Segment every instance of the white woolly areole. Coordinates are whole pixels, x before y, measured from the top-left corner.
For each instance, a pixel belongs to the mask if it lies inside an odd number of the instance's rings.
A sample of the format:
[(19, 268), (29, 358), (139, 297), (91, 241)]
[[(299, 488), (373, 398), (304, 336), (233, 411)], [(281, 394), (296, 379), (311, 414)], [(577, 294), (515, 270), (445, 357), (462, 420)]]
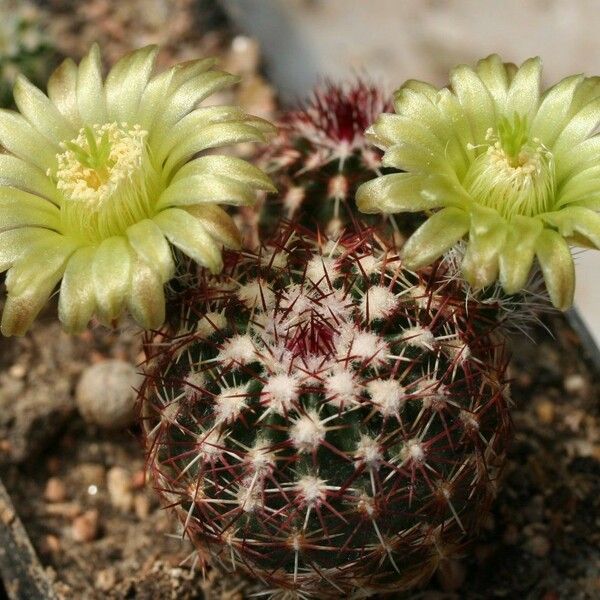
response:
[(299, 382), (297, 377), (283, 373), (279, 374), (268, 376), (267, 382), (264, 386), (261, 393), (261, 400), (265, 401), (267, 406), (275, 413), (282, 415), (290, 411), (293, 403), (298, 398)]
[(442, 384), (437, 380), (433, 378), (428, 378), (418, 383), (416, 390), (422, 397), (422, 403), (425, 408), (431, 408), (434, 410), (441, 410), (446, 407), (449, 391), (446, 385)]
[(230, 422), (235, 420), (246, 406), (247, 394), (247, 387), (244, 385), (223, 389), (214, 399), (214, 406), (213, 410), (215, 417), (217, 423)]
[(224, 452), (222, 436), (220, 432), (216, 429), (213, 429), (209, 432), (202, 431), (197, 435), (198, 445), (198, 452), (202, 458), (206, 461), (216, 460)]
[(365, 435), (361, 435), (355, 453), (355, 458), (359, 460), (360, 462), (365, 464), (370, 468), (377, 468), (382, 461), (383, 457), (379, 443), (375, 439)]
[(237, 290), (237, 297), (249, 308), (268, 309), (274, 306), (275, 302), (275, 295), (264, 280), (257, 279), (248, 282)]
[(324, 386), (327, 399), (330, 403), (339, 408), (356, 403), (360, 393), (360, 385), (352, 371), (344, 369), (338, 369), (325, 379)]
[(264, 477), (272, 472), (275, 466), (275, 454), (270, 450), (270, 446), (268, 441), (260, 437), (255, 442), (252, 448), (249, 449), (246, 455), (245, 462), (249, 467), (252, 472)]
[(328, 198), (339, 199), (344, 199), (348, 196), (349, 185), (347, 177), (342, 174), (338, 174), (329, 179), (328, 185), (328, 193), (327, 191)]
[(317, 477), (311, 475), (307, 475), (298, 480), (295, 487), (303, 501), (303, 503), (309, 506), (317, 506), (325, 500), (327, 496), (327, 490), (326, 481)]
[(356, 331), (350, 345), (348, 355), (357, 360), (366, 360), (376, 365), (386, 362), (386, 358), (389, 349), (387, 344), (384, 339), (375, 333), (367, 331)]
[(363, 275), (370, 276), (376, 273), (379, 273), (381, 269), (381, 259), (373, 255), (369, 254), (358, 259), (355, 268), (357, 273)]
[(284, 269), (287, 265), (287, 254), (284, 252), (277, 249), (273, 249), (271, 250), (263, 248), (260, 255), (260, 263), (262, 266), (269, 267), (276, 269)]
[(406, 394), (405, 389), (397, 380), (391, 379), (377, 379), (370, 381), (367, 385), (367, 390), (373, 403), (381, 414), (385, 417), (397, 415), (406, 401)]
[(397, 299), (394, 293), (386, 287), (380, 285), (376, 285), (369, 288), (361, 300), (360, 307), (361, 312), (364, 318), (369, 322), (387, 317), (393, 312), (397, 305)]
[(336, 263), (336, 259), (330, 257), (317, 255), (311, 258), (308, 263), (306, 271), (306, 277), (316, 285), (327, 285), (327, 281), (332, 282), (339, 276), (339, 267)]
[(196, 334), (203, 338), (209, 337), (214, 334), (226, 328), (227, 324), (227, 320), (224, 314), (220, 312), (208, 311), (198, 322), (196, 328)]
[(236, 499), (240, 507), (245, 512), (252, 512), (263, 506), (262, 491), (256, 485), (251, 487), (249, 481), (241, 484), (236, 494)]
[(306, 415), (302, 415), (296, 420), (295, 420), (289, 429), (289, 436), (294, 446), (302, 453), (307, 453), (317, 449), (321, 442), (325, 439), (326, 429), (324, 424), (320, 421), (319, 416), (314, 410), (308, 410)]
[(282, 310), (289, 310), (291, 317), (302, 314), (311, 309), (315, 306), (314, 300), (304, 291), (300, 285), (297, 284), (290, 286), (286, 293), (285, 299), (281, 303)]
[(419, 326), (415, 326), (404, 331), (402, 335), (402, 341), (410, 346), (432, 350), (435, 340), (433, 333), (429, 329)]
[(218, 355), (218, 359), (222, 361), (233, 361), (242, 365), (252, 362), (256, 360), (256, 356), (254, 344), (250, 336), (246, 334), (247, 335), (237, 335), (225, 341)]
[(186, 385), (185, 392), (185, 396), (187, 400), (191, 399), (200, 394), (205, 383), (206, 382), (204, 374), (201, 372), (194, 371), (190, 371), (186, 377), (184, 381)]
[(423, 446), (419, 441), (415, 439), (411, 439), (406, 442), (401, 451), (401, 457), (403, 461), (411, 460), (418, 463), (424, 463), (426, 454)]

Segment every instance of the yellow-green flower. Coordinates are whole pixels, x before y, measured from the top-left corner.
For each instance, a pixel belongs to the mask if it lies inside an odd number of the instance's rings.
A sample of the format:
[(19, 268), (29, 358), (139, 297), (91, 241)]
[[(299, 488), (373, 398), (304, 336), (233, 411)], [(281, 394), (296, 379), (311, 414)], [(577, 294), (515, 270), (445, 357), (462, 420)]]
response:
[(213, 59), (185, 62), (152, 77), (156, 47), (141, 48), (119, 60), (103, 83), (99, 49), (95, 45), (78, 66), (68, 58), (50, 77), (47, 96), (21, 76), (15, 84), (14, 97), (20, 113), (0, 110), (0, 144), (6, 151), (0, 155), (0, 272), (7, 270), (6, 285), (8, 293), (1, 324), (3, 335), (23, 334), (60, 281), (59, 316), (68, 331), (82, 330), (94, 314), (104, 323), (113, 323), (127, 308), (142, 327), (158, 327), (164, 319), (164, 284), (174, 273), (171, 244), (214, 272), (221, 270), (221, 247), (237, 247), (240, 236), (230, 217), (218, 204), (253, 204), (257, 190), (274, 190), (268, 177), (242, 159), (200, 152), (233, 143), (263, 140), (273, 126), (232, 106), (197, 106), (212, 93), (237, 81), (232, 75), (213, 69)]
[(410, 237), (403, 251), (405, 261), (412, 269), (429, 264), (464, 236), (469, 240), (462, 267), (466, 278), (475, 288), (482, 288), (499, 279), (506, 293), (515, 293), (524, 287), (536, 256), (554, 306), (564, 309), (572, 304), (574, 285), (574, 267), (568, 243), (589, 247), (600, 247), (600, 199), (600, 136), (595, 132), (600, 120), (600, 78), (568, 77), (542, 93), (540, 89), (541, 65), (539, 58), (528, 59), (518, 68), (493, 55), (479, 62), (475, 70), (463, 65), (451, 71), (450, 86), (439, 90), (423, 82), (409, 81), (395, 93), (395, 114), (382, 114), (369, 131), (374, 143), (385, 150), (384, 164), (406, 172), (382, 176), (363, 185), (357, 195), (358, 206), (365, 212), (398, 212), (431, 211), (429, 219)]

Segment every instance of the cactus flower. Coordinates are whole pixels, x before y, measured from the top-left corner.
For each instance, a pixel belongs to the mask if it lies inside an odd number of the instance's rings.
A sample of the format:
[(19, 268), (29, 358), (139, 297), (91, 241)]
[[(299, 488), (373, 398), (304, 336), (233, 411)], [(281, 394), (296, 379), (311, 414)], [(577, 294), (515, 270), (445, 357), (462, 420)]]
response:
[(429, 264), (462, 238), (468, 239), (462, 269), (469, 284), (482, 289), (498, 279), (507, 293), (515, 293), (524, 287), (536, 257), (553, 304), (562, 310), (571, 306), (574, 289), (574, 267), (569, 244), (587, 247), (600, 247), (600, 179), (600, 136), (595, 133), (600, 119), (600, 80), (579, 75), (568, 77), (542, 93), (540, 89), (541, 63), (538, 57), (527, 60), (519, 67), (503, 63), (496, 54), (480, 61), (475, 69), (462, 65), (450, 72), (450, 86), (439, 90), (424, 82), (408, 81), (395, 93), (395, 114), (382, 114), (368, 131), (375, 144), (385, 150), (383, 165), (405, 171), (380, 177), (364, 184), (357, 193), (357, 204), (362, 211), (387, 213), (429, 211), (429, 218), (413, 235), (404, 246), (403, 257), (409, 269)]
[(198, 106), (208, 95), (236, 81), (235, 76), (213, 69), (213, 59), (190, 61), (152, 76), (157, 47), (147, 47), (128, 54), (113, 67), (103, 83), (99, 48), (95, 44), (79, 65), (67, 58), (50, 77), (47, 96), (23, 77), (18, 78), (13, 93), (19, 112), (0, 110), (0, 143), (6, 151), (0, 157), (0, 272), (8, 270), (6, 280), (7, 296), (1, 326), (3, 335), (23, 335), (60, 281), (59, 316), (67, 331), (82, 330), (93, 315), (106, 324), (114, 323), (126, 309), (145, 329), (159, 326), (164, 318), (164, 285), (175, 272), (171, 245), (215, 273), (222, 268), (221, 248), (239, 245), (239, 232), (220, 204), (253, 204), (257, 190), (273, 190), (271, 182), (262, 172), (241, 159), (214, 154), (198, 156), (202, 151), (238, 142), (262, 141), (273, 126), (232, 106)]

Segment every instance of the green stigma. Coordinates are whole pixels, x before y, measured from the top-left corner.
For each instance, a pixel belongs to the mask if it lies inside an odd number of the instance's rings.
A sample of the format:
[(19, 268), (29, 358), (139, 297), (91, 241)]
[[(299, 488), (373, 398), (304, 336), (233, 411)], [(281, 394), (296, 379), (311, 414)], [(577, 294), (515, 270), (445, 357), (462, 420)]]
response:
[[(506, 155), (514, 161), (518, 160), (518, 156), (528, 140), (528, 130), (526, 117), (522, 117), (518, 114), (514, 114), (512, 120), (504, 116), (499, 119), (497, 130), (497, 138)], [(518, 167), (518, 163), (513, 165)]]
[(470, 166), (462, 185), (479, 204), (495, 209), (504, 217), (508, 219), (515, 215), (535, 216), (551, 210), (551, 203), (555, 193), (555, 171), (552, 153), (537, 139), (530, 139), (527, 119), (516, 113), (511, 118), (500, 117), (496, 129), (489, 128), (486, 137), (487, 144), (479, 147), (485, 149)]

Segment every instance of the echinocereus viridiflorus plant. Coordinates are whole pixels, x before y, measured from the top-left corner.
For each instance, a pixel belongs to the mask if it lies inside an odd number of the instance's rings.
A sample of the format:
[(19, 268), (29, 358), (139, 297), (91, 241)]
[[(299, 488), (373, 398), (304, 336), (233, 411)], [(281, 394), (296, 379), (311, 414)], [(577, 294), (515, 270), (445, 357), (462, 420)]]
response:
[(444, 264), (418, 275), (402, 266), (395, 250), (384, 248), (367, 234), (358, 234), (333, 242), (289, 228), (255, 254), (228, 252), (221, 276), (201, 271), (198, 281), (178, 299), (179, 311), (169, 314), (169, 329), (153, 344), (142, 397), (149, 469), (166, 505), (175, 510), (189, 539), (226, 569), (242, 569), (263, 581), (275, 598), (363, 598), (377, 591), (402, 591), (427, 580), (439, 564), (453, 556), (478, 525), (494, 495), (498, 473), (503, 464), (510, 424), (507, 408), (504, 344), (492, 334), (481, 312), (489, 309), (465, 298), (453, 277), (446, 277)]
[(112, 324), (127, 308), (143, 328), (158, 328), (164, 319), (164, 285), (174, 272), (171, 244), (214, 273), (222, 268), (221, 248), (239, 245), (239, 232), (220, 204), (253, 204), (257, 191), (273, 191), (271, 181), (259, 169), (236, 157), (213, 154), (196, 157), (200, 152), (238, 142), (263, 141), (274, 128), (264, 120), (250, 116), (235, 106), (197, 106), (210, 94), (236, 81), (235, 76), (213, 69), (213, 59), (185, 62), (152, 77), (157, 47), (142, 48), (120, 59), (103, 82), (99, 49), (95, 45), (78, 66), (69, 58), (50, 76), (47, 96), (23, 77), (18, 77), (13, 94), (20, 112), (0, 110), (0, 143), (7, 152), (0, 156), (0, 271), (6, 271), (7, 298), (1, 324), (3, 335), (24, 334), (56, 285), (60, 283), (59, 317), (67, 330), (81, 331), (93, 315), (106, 324)]
[(479, 62), (474, 70), (462, 65), (450, 72), (450, 86), (440, 89), (419, 81), (409, 81), (396, 92), (394, 102), (396, 114), (382, 114), (368, 131), (373, 142), (384, 151), (383, 164), (406, 172), (383, 175), (361, 186), (356, 199), (362, 211), (388, 213), (429, 211), (429, 219), (410, 237), (401, 254), (410, 269), (429, 264), (464, 236), (468, 241), (462, 267), (463, 275), (472, 286), (483, 289), (498, 278), (507, 294), (522, 289), (537, 258), (553, 305), (563, 310), (573, 303), (574, 269), (569, 244), (592, 247), (600, 246), (600, 180), (600, 136), (595, 132), (600, 119), (600, 81), (580, 75), (568, 77), (542, 93), (540, 59), (528, 59), (518, 68), (493, 55)]
[(340, 82), (324, 81), (316, 86), (309, 97), (300, 107), (291, 109), (282, 114), (279, 121), (279, 135), (259, 153), (258, 162), (273, 179), (279, 191), (278, 197), (271, 197), (261, 206), (258, 213), (251, 213), (257, 222), (258, 238), (273, 234), (282, 218), (296, 221), (312, 230), (318, 228), (327, 235), (339, 235), (346, 227), (354, 227), (359, 221), (379, 227), (390, 236), (398, 230), (392, 215), (365, 216), (358, 213), (355, 203), (356, 190), (360, 184), (387, 171), (381, 165), (382, 152), (373, 146), (365, 136), (365, 131), (381, 113), (392, 109), (392, 97), (382, 87), (365, 79), (355, 78)]

